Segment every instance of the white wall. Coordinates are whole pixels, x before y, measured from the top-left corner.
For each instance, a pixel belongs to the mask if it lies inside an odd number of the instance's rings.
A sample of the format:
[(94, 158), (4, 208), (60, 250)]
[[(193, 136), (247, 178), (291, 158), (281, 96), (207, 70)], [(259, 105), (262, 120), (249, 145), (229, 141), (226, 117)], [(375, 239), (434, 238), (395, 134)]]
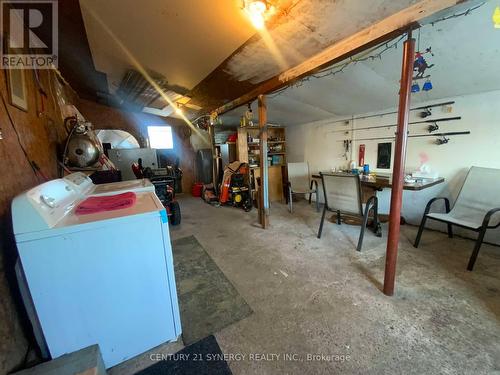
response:
[[(418, 168), (422, 156), (427, 157), (429, 165), (445, 178), (446, 182), (425, 190), (415, 192), (405, 191), (403, 199), (403, 215), (410, 224), (418, 224), (426, 204), (430, 198), (437, 196), (446, 196), (451, 198), (453, 203), (465, 178), (468, 168), (473, 165), (487, 167), (500, 168), (500, 90), (484, 93), (443, 99), (438, 102), (455, 101), (451, 114), (444, 112), (442, 107), (433, 108), (433, 114), (430, 118), (436, 118), (462, 116), (462, 120), (438, 123), (440, 132), (461, 131), (471, 130), (471, 135), (451, 136), (448, 144), (438, 146), (433, 142), (437, 139), (433, 137), (419, 138), (409, 138), (406, 165), (406, 172), (412, 172)], [(341, 131), (352, 128), (396, 124), (396, 114), (352, 121), (347, 126), (344, 122), (332, 123), (336, 119), (288, 127), (287, 132), (289, 161), (308, 161), (312, 172), (324, 171), (333, 168), (346, 167), (352, 159), (357, 161), (359, 144), (366, 144), (365, 163), (369, 164), (372, 171), (389, 173), (393, 170), (376, 170), (377, 146), (378, 142), (389, 142), (389, 140), (363, 141), (353, 141), (351, 154), (347, 160), (343, 155), (343, 139), (354, 139)], [(390, 136), (394, 135), (395, 127), (355, 131), (354, 138), (364, 138)], [(382, 212), (389, 212), (390, 190), (386, 189), (378, 194)], [(425, 134), (429, 124), (410, 125), (410, 134)], [(487, 237), (488, 241), (500, 244), (500, 230), (493, 230)], [(423, 120), (417, 116), (420, 111), (414, 111), (411, 115), (410, 121)], [(440, 223), (435, 223), (433, 227), (443, 229)], [(466, 233), (457, 228), (457, 232)]]

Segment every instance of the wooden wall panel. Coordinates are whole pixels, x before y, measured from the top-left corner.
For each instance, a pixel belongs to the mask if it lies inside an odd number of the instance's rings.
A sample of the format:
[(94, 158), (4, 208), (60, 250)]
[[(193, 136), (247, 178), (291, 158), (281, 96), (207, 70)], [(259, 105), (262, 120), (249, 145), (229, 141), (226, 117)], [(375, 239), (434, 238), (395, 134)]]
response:
[[(10, 203), (13, 197), (25, 190), (44, 181), (42, 177), (35, 175), (20, 146), (20, 141), (24, 146), (29, 159), (35, 161), (40, 168), (43, 174), (49, 178), (55, 178), (57, 173), (56, 154), (56, 145), (60, 138), (64, 139), (65, 135), (60, 113), (56, 108), (52, 99), (45, 102), (46, 113), (38, 117), (37, 108), (40, 108), (40, 96), (37, 91), (32, 71), (25, 71), (28, 91), (28, 112), (23, 111), (9, 104), (6, 82), (6, 71), (0, 70), (0, 93), (6, 102), (7, 108), (0, 101), (0, 125), (3, 137), (0, 141), (0, 158), (1, 162), (0, 183), (0, 297), (2, 301), (0, 305), (0, 373), (5, 373), (13, 369), (23, 361), (27, 348), (26, 324), (23, 318), (24, 310), (19, 301), (17, 287), (13, 272), (13, 267), (16, 252), (11, 229)], [(41, 71), (40, 76), (43, 85), (47, 88), (49, 81), (49, 73)], [(8, 112), (14, 122), (19, 138), (10, 122)]]
[[(24, 359), (28, 345), (28, 340), (32, 339), (30, 329), (24, 314), (24, 308), (21, 304), (13, 270), (16, 256), (16, 251), (12, 233), (10, 206), (12, 198), (21, 192), (43, 182), (44, 178), (40, 175), (36, 176), (27, 160), (33, 160), (40, 168), (43, 175), (50, 179), (57, 178), (58, 145), (63, 143), (66, 137), (66, 132), (63, 125), (63, 119), (54, 96), (54, 90), (49, 88), (50, 81), (56, 75), (47, 71), (40, 71), (40, 78), (48, 97), (44, 100), (45, 112), (39, 116), (41, 105), (41, 96), (37, 89), (32, 71), (25, 71), (28, 91), (28, 112), (23, 111), (9, 104), (5, 73), (4, 69), (0, 73), (0, 92), (5, 100), (7, 108), (0, 101), (0, 126), (3, 138), (0, 142), (0, 159), (1, 163), (0, 182), (0, 359), (0, 374), (7, 373), (21, 364)], [(166, 119), (155, 116), (124, 111), (81, 99), (66, 85), (64, 89), (67, 96), (87, 119), (93, 123), (96, 129), (117, 129), (129, 131), (143, 144), (147, 133), (147, 125), (172, 125), (174, 132), (175, 153), (179, 155), (184, 173), (183, 182), (183, 191), (189, 191), (194, 179), (194, 151), (185, 132), (186, 124), (176, 119)], [(19, 138), (10, 122), (8, 113), (12, 119)], [(28, 158), (23, 153), (20, 143), (25, 147)]]

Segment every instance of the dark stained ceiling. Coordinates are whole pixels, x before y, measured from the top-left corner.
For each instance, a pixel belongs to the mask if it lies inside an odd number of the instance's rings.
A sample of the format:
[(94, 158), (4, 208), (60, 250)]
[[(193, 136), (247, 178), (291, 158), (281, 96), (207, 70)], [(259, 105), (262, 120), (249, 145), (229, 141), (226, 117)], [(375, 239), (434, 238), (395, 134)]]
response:
[(191, 119), (199, 113), (206, 113), (250, 91), (264, 81), (296, 65), (338, 41), (413, 4), (419, 0), (371, 0), (368, 7), (366, 0), (273, 0), (281, 10), (265, 31), (257, 34), (241, 10), (241, 0), (196, 0), (195, 4), (181, 0), (153, 0), (139, 3), (135, 0), (60, 0), (60, 70), (80, 95), (118, 105), (115, 94), (125, 73), (136, 65), (161, 75), (172, 86), (182, 87), (185, 94), (192, 99), (189, 103), (202, 108), (187, 114)]
[(59, 42), (59, 57), (58, 66), (64, 77), (71, 85), (74, 90), (82, 97), (92, 100), (98, 100), (97, 92), (107, 93), (108, 84), (106, 74), (96, 71), (88, 42), (79, 2), (78, 0), (66, 0), (58, 2)]
[(272, 77), (312, 56), (335, 42), (348, 36), (417, 2), (417, 0), (371, 0), (369, 8), (365, 0), (340, 0), (318, 1), (305, 0), (275, 1), (281, 12), (264, 32), (256, 33), (241, 9), (241, 0), (199, 0), (194, 3), (181, 0), (154, 0), (138, 4), (136, 0), (80, 0), (94, 62), (98, 68), (107, 74), (111, 93), (130, 64), (119, 45), (123, 44), (144, 67), (164, 75), (170, 84), (187, 88), (194, 103), (206, 110), (214, 108), (249, 91), (261, 82)]

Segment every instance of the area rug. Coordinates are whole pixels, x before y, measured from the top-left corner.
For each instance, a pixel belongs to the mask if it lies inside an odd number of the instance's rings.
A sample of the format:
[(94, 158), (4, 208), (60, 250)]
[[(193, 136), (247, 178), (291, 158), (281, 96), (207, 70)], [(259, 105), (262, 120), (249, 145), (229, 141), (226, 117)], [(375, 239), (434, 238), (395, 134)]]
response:
[(188, 346), (176, 353), (171, 355), (155, 364), (135, 374), (138, 375), (165, 375), (169, 374), (182, 375), (231, 375), (232, 373), (227, 363), (224, 359), (223, 354), (214, 336), (211, 335), (193, 344)]
[(250, 315), (253, 311), (193, 235), (173, 241), (173, 252), (175, 273), (179, 300), (182, 329), (183, 342), (188, 345), (217, 332), (225, 327)]

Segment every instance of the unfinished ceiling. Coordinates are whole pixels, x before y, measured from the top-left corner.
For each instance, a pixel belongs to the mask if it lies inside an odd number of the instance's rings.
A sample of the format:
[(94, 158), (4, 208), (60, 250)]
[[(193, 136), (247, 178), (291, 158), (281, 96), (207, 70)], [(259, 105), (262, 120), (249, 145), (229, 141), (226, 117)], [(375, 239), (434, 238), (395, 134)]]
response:
[[(287, 12), (286, 17), (281, 18), (279, 23), (269, 30), (269, 37), (264, 36), (248, 44), (228, 61), (226, 71), (240, 81), (248, 80), (253, 84), (259, 83), (279, 74), (283, 71), (296, 65), (334, 43), (351, 35), (363, 28), (379, 21), (417, 2), (417, 0), (401, 0), (397, 1), (377, 0), (371, 0), (368, 5), (366, 1), (350, 0), (333, 0), (329, 1), (299, 1)], [(269, 46), (270, 43), (275, 45), (275, 50)]]
[[(305, 123), (340, 116), (347, 116), (392, 108), (397, 105), (401, 63), (401, 48), (388, 50), (380, 60), (367, 61), (351, 65), (342, 73), (332, 76), (317, 79), (311, 78), (299, 87), (291, 87), (277, 96), (270, 95), (268, 102), (268, 121), (289, 125)], [(494, 28), (491, 19), (496, 3), (488, 2), (467, 16), (448, 20), (421, 28), (420, 37), (420, 49), (432, 47), (434, 57), (428, 57), (430, 63), (436, 64), (429, 70), (434, 88), (430, 91), (412, 94), (413, 103), (500, 89), (500, 75), (498, 75), (498, 66), (500, 59), (500, 30)], [(245, 109), (239, 108), (223, 116), (223, 120), (228, 123), (238, 123)], [(418, 31), (414, 36), (418, 39)]]
[(88, 38), (96, 68), (107, 74), (111, 93), (115, 90), (127, 69), (133, 65), (120, 44), (124, 46), (145, 69), (154, 71), (166, 77), (170, 84), (180, 86), (190, 90), (211, 72), (256, 32), (238, 7), (239, 2), (234, 0), (198, 0), (194, 1), (174, 0), (150, 0), (141, 2), (136, 0), (80, 0), (84, 20)]
[(197, 103), (205, 108), (214, 109), (252, 90), (260, 83), (300, 63), (335, 43), (400, 11), (419, 1), (417, 0), (371, 0), (368, 7), (365, 0), (327, 0), (323, 1), (295, 0), (287, 8), (283, 9), (280, 17), (264, 31), (250, 40), (193, 90), (192, 95)]
[(130, 0), (80, 0), (83, 16), (95, 67), (107, 75), (111, 93), (115, 91), (126, 70), (135, 64), (133, 60), (147, 70), (156, 72), (166, 77), (169, 83), (184, 88), (193, 99), (192, 103), (201, 106), (204, 111), (213, 109), (251, 90), (256, 84), (275, 75), (313, 55), (336, 42), (413, 4), (419, 0), (372, 0), (368, 6), (365, 0), (273, 0), (279, 11), (267, 31), (257, 35), (241, 8), (241, 0), (198, 0), (194, 2), (179, 0), (152, 0), (140, 3)]

